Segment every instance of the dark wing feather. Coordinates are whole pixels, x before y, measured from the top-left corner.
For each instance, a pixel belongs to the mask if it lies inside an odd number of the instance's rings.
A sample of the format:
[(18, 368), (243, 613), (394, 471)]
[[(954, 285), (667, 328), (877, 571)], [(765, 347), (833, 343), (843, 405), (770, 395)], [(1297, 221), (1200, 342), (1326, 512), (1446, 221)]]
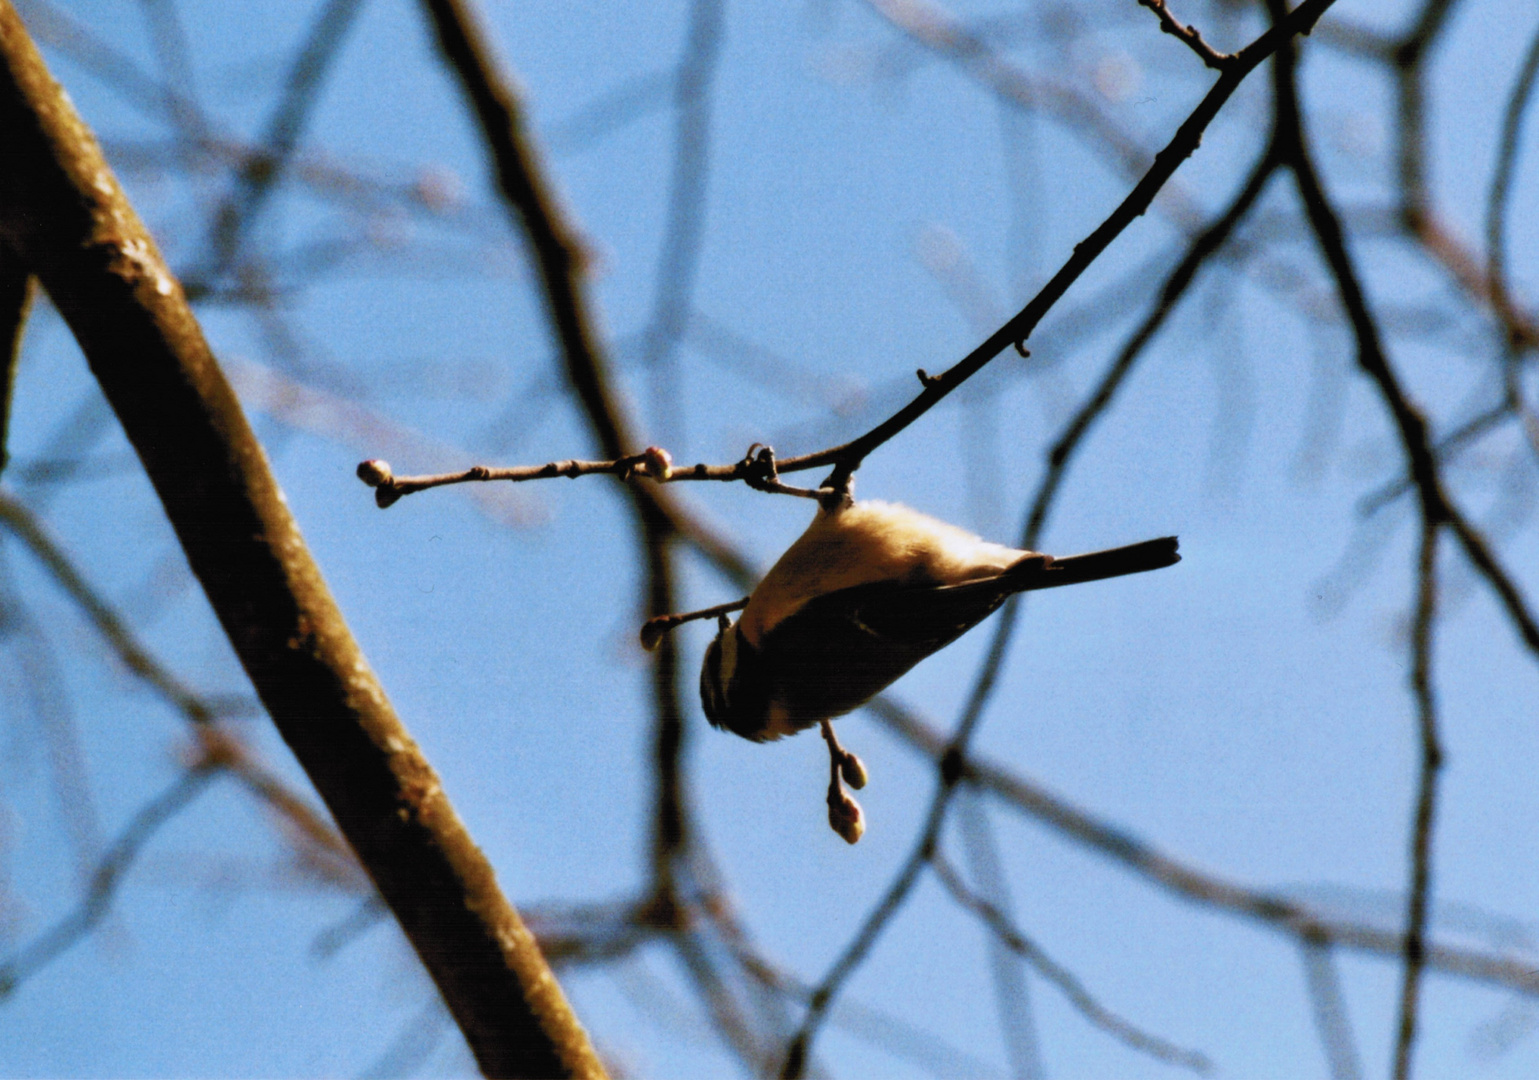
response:
[(1174, 537), (1056, 560), (1047, 555), (1027, 555), (999, 574), (955, 585), (889, 581), (845, 588), (813, 599), (766, 633), (757, 650), (746, 646), (739, 654), (740, 700), (779, 703), (792, 726), (808, 726), (855, 709), (921, 661), (985, 619), (1016, 592), (1074, 584), (1161, 568), (1179, 561)]
[(952, 586), (887, 582), (851, 587), (813, 599), (766, 634), (758, 651), (764, 673), (774, 673), (767, 695), (783, 705), (792, 723), (806, 725), (853, 710), (932, 653), (949, 644), (998, 608), (1020, 586), (1012, 571), (985, 579)]

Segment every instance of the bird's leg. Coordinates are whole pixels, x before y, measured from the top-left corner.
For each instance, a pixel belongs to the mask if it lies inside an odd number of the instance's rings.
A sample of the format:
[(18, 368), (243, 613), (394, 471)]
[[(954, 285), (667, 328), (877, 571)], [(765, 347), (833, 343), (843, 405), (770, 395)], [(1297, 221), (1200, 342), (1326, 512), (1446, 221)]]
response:
[(834, 513), (853, 504), (853, 466), (846, 462), (840, 462), (822, 482), (818, 490), (819, 505), (828, 513)]
[(686, 622), (715, 616), (724, 621), (728, 613), (746, 608), (748, 597), (740, 600), (690, 612), (660, 615), (647, 620), (640, 632), (640, 640), (644, 649), (651, 651), (655, 649), (664, 635), (676, 627)]
[(858, 790), (865, 785), (867, 778), (865, 768), (858, 757), (841, 746), (833, 730), (831, 721), (825, 719), (820, 722), (822, 734), (830, 753), (830, 777), (827, 798), (830, 827), (850, 844), (856, 843), (862, 836), (865, 828), (862, 811), (857, 801), (844, 790), (840, 778)]

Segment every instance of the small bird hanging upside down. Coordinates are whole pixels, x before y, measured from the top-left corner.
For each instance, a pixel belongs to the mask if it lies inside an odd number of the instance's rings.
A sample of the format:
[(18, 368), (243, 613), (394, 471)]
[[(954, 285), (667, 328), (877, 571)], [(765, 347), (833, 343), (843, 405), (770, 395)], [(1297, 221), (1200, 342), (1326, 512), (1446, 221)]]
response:
[(830, 823), (851, 844), (864, 830), (859, 807), (839, 786), (840, 776), (854, 788), (863, 786), (866, 772), (858, 759), (839, 745), (829, 721), (862, 705), (930, 654), (946, 646), (987, 617), (1015, 593), (1091, 581), (1163, 568), (1179, 561), (1175, 536), (1063, 559), (986, 542), (958, 528), (897, 504), (828, 499), (808, 528), (755, 588), (736, 624), (721, 613), (718, 633), (705, 654), (700, 683), (703, 708), (710, 723), (754, 741), (768, 741), (820, 724), (831, 753)]

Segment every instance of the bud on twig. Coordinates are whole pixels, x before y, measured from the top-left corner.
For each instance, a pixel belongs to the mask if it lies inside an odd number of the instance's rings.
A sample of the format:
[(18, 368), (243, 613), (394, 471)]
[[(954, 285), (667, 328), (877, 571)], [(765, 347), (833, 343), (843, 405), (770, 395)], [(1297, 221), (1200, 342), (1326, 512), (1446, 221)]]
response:
[(841, 790), (830, 790), (828, 799), (829, 821), (831, 828), (849, 844), (853, 845), (860, 840), (865, 830), (863, 811), (856, 800)]
[(669, 479), (672, 472), (671, 466), (672, 460), (668, 451), (660, 447), (650, 446), (640, 455), (646, 474), (659, 482)]
[(852, 752), (844, 751), (839, 763), (840, 772), (845, 782), (852, 788), (856, 790), (863, 789), (868, 780), (868, 773), (860, 758)]
[(393, 480), (393, 474), (388, 463), (379, 459), (370, 459), (362, 462), (357, 466), (356, 475), (368, 486), (376, 488), (391, 484)]

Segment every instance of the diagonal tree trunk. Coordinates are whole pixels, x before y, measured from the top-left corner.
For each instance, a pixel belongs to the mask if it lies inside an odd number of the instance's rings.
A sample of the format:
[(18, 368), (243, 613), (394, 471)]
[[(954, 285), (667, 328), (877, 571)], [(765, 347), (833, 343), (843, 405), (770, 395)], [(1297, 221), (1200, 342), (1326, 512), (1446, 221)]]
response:
[(9, 0), (0, 1), (0, 239), (40, 281), (73, 332), (154, 485), (190, 563), (261, 699), (432, 975), (485, 1074), (497, 1076), (602, 1076), (601, 1065), (527, 929), (499, 890), (491, 866), (465, 831), (433, 771), (395, 714), (323, 581), (231, 388), (221, 373), (178, 284), (124, 196), (94, 138), (45, 67)]

